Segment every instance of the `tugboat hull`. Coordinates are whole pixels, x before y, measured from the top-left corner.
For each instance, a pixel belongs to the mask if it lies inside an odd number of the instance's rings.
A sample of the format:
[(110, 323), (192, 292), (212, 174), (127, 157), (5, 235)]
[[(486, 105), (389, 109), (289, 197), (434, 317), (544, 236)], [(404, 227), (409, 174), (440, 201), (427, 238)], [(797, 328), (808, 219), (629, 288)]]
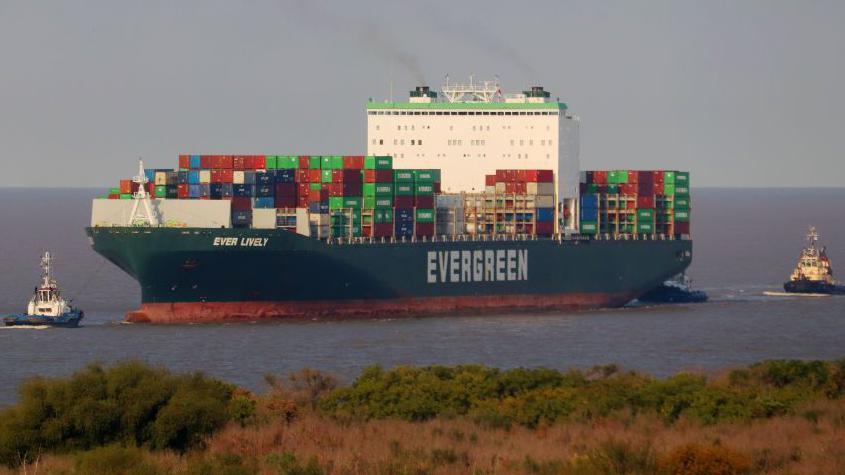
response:
[(56, 317), (21, 314), (7, 316), (3, 319), (5, 326), (48, 326), (66, 328), (76, 328), (85, 314), (81, 311), (77, 311)]
[(792, 281), (784, 282), (784, 290), (788, 293), (818, 294), (841, 295), (845, 295), (845, 286), (835, 285), (829, 284), (825, 282), (806, 280), (796, 280)]

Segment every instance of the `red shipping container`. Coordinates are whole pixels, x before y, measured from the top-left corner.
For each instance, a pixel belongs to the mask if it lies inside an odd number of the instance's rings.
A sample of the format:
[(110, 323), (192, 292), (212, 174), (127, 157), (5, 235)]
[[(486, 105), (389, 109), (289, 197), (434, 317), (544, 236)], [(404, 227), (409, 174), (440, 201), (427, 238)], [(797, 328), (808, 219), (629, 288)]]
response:
[(362, 183), (362, 174), (360, 170), (356, 169), (336, 169), (332, 171), (332, 182), (337, 183), (343, 183), (347, 182), (356, 183)]
[(231, 169), (233, 168), (232, 157), (233, 156), (227, 155), (222, 155), (219, 159), (219, 168), (224, 169)]
[(515, 170), (515, 181), (520, 182), (525, 182), (527, 179), (527, 170), (521, 169), (519, 170)]
[(619, 187), (621, 194), (626, 195), (638, 195), (638, 184), (628, 183), (626, 184), (620, 184)]
[(655, 193), (655, 189), (654, 184), (650, 182), (645, 183), (641, 182), (637, 184), (637, 194), (641, 196), (653, 196)]
[(526, 182), (522, 182), (518, 181), (514, 183), (514, 193), (519, 194), (526, 194), (527, 192), (527, 186)]
[(265, 170), (266, 168), (266, 156), (264, 155), (257, 155), (252, 157), (253, 161), (253, 165), (254, 169), (259, 170)]
[(119, 186), (120, 192), (121, 194), (125, 194), (132, 193), (132, 187), (133, 183), (132, 181), (127, 179), (128, 180), (120, 180)]
[(496, 170), (495, 172), (496, 182), (506, 182), (508, 181), (507, 176), (507, 170), (501, 169), (503, 170)]
[(255, 169), (254, 164), (254, 156), (250, 155), (246, 155), (245, 157), (244, 155), (244, 169), (247, 170), (253, 170)]
[(275, 183), (275, 194), (278, 198), (278, 196), (296, 196), (296, 194), (298, 183)]
[(393, 170), (387, 169), (369, 169), (364, 171), (364, 182), (371, 183), (388, 183), (393, 182)]
[(505, 185), (505, 193), (510, 194), (516, 193), (516, 183), (514, 182), (506, 182)]
[(417, 208), (432, 209), (434, 208), (435, 201), (433, 195), (421, 195), (415, 197), (415, 205)]
[(344, 169), (356, 169), (360, 170), (364, 168), (364, 156), (343, 156), (342, 158), (343, 164)]
[(252, 199), (249, 197), (232, 197), (231, 202), (231, 209), (236, 210), (248, 210), (252, 208)]
[(524, 181), (529, 182), (538, 182), (542, 183), (549, 182), (553, 182), (553, 178), (554, 174), (552, 170), (531, 169), (533, 170), (525, 170), (525, 177)]
[(298, 199), (295, 195), (291, 196), (282, 196), (276, 195), (274, 202), (276, 208), (296, 208), (298, 203)]
[(439, 182), (433, 182), (432, 186), (433, 188), (433, 193), (437, 194), (441, 193), (441, 183)]
[(545, 222), (537, 222), (535, 231), (537, 235), (546, 236), (553, 234), (554, 230), (554, 222), (550, 221)]
[(393, 223), (376, 223), (372, 225), (371, 236), (379, 238), (384, 237), (389, 237), (393, 235)]
[(234, 178), (234, 170), (230, 169), (222, 169), (224, 170), (219, 170), (220, 178), (220, 182), (223, 183), (232, 183)]
[(414, 196), (404, 195), (397, 195), (394, 199), (394, 208), (412, 208), (414, 205)]
[(496, 181), (496, 177), (497, 178), (495, 174), (491, 175), (485, 175), (485, 186), (495, 186)]
[(178, 162), (179, 168), (184, 169), (189, 169), (190, 167), (190, 156), (188, 155), (179, 155), (178, 158)]
[(342, 183), (328, 183), (327, 186), (329, 193), (329, 197), (343, 197), (343, 188)]
[(213, 169), (212, 171), (211, 169), (211, 183), (222, 183), (220, 176), (220, 170)]
[(415, 233), (417, 237), (428, 236), (434, 236), (434, 223), (424, 223), (417, 222), (415, 225)]
[(120, 198), (120, 194), (109, 194), (108, 197), (108, 199), (118, 199)]
[(650, 209), (654, 208), (654, 196), (638, 196), (637, 201), (637, 208)]
[(297, 194), (302, 197), (303, 196), (307, 198), (310, 192), (310, 183), (305, 182), (301, 182), (297, 184)]
[(306, 171), (308, 171), (308, 179), (307, 181), (311, 183), (321, 183), (321, 178), (322, 178), (321, 174), (322, 170), (318, 169), (311, 169)]
[(232, 157), (233, 161), (233, 167), (231, 167), (235, 170), (244, 170), (246, 169), (247, 161), (246, 157), (238, 155), (239, 156), (234, 156)]
[(633, 170), (629, 170), (628, 172), (628, 176), (627, 180), (629, 184), (634, 184), (638, 183), (639, 172)]
[(309, 156), (299, 156), (298, 159), (298, 168), (301, 169), (308, 169), (310, 168), (309, 164), (310, 164)]
[(653, 179), (653, 183), (658, 184), (663, 184), (664, 182), (664, 172), (662, 171), (657, 170), (652, 172)]
[(296, 169), (295, 172), (295, 181), (298, 183), (310, 183), (310, 177), (309, 170), (305, 169)]
[(637, 202), (634, 200), (630, 201), (627, 201), (626, 204), (626, 209), (635, 209), (637, 206)]
[(309, 203), (320, 202), (322, 201), (322, 190), (316, 191), (318, 190), (313, 190), (308, 194), (307, 198)]
[(211, 169), (216, 169), (220, 168), (220, 164), (219, 155), (213, 155), (209, 156), (209, 164)]
[(308, 208), (309, 198), (307, 195), (305, 196), (300, 195), (297, 199), (297, 207), (300, 208)]
[(674, 230), (675, 234), (690, 234), (690, 223), (688, 222), (677, 222), (677, 220), (674, 224)]
[(208, 155), (201, 155), (200, 158), (200, 168), (203, 169), (208, 169), (212, 168), (212, 166), (211, 162), (212, 156)]
[(651, 171), (637, 171), (637, 182), (641, 184), (644, 183), (650, 184), (654, 182), (654, 178)]
[(189, 185), (187, 184), (178, 184), (177, 187), (177, 197), (180, 199), (188, 199), (189, 197)]
[(607, 184), (608, 176), (608, 172), (606, 171), (594, 171), (594, 176), (593, 174), (594, 182), (597, 184)]

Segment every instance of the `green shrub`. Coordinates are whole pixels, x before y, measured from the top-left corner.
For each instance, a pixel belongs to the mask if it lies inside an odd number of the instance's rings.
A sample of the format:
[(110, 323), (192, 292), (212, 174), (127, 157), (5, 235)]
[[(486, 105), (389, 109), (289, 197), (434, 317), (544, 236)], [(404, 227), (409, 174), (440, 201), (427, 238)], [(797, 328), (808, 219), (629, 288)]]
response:
[(164, 472), (159, 468), (145, 460), (145, 455), (143, 451), (135, 447), (125, 447), (118, 445), (109, 445), (82, 452), (75, 455), (74, 473), (89, 475), (158, 475)]
[(237, 414), (233, 414), (231, 402), (235, 387), (200, 374), (177, 375), (137, 362), (127, 362), (107, 368), (97, 364), (90, 365), (65, 379), (32, 379), (21, 386), (18, 404), (0, 412), (0, 463), (12, 466), (36, 456), (37, 452), (86, 450), (96, 447), (116, 443), (183, 450), (199, 443), (207, 436), (235, 417), (243, 418), (248, 409), (239, 406)]
[(267, 457), (266, 462), (270, 467), (275, 468), (280, 475), (322, 475), (325, 473), (324, 469), (320, 466), (316, 457), (310, 457), (307, 463), (303, 464), (299, 462), (294, 454), (287, 452), (279, 454), (271, 454)]

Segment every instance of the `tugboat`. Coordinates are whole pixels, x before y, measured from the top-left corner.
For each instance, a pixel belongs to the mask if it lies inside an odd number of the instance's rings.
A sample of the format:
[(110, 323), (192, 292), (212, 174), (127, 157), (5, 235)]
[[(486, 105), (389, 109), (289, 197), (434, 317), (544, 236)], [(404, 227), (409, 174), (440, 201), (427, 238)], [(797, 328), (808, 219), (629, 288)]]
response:
[(6, 316), (3, 320), (6, 326), (25, 325), (36, 326), (43, 325), (59, 327), (77, 327), (84, 314), (82, 310), (74, 307), (61, 296), (61, 292), (55, 280), (52, 276), (52, 258), (49, 252), (45, 252), (41, 260), (42, 274), (41, 286), (35, 288), (34, 293), (28, 305), (26, 313)]
[(691, 281), (685, 274), (681, 273), (671, 279), (665, 281), (659, 286), (651, 290), (637, 299), (641, 303), (697, 303), (706, 302), (708, 298), (707, 294), (700, 290), (691, 290)]
[(784, 289), (787, 293), (810, 294), (845, 294), (845, 286), (838, 285), (833, 278), (833, 272), (825, 247), (818, 249), (816, 243), (819, 237), (815, 228), (811, 226), (807, 235), (808, 245), (802, 250), (798, 264), (790, 276), (790, 280), (784, 283)]

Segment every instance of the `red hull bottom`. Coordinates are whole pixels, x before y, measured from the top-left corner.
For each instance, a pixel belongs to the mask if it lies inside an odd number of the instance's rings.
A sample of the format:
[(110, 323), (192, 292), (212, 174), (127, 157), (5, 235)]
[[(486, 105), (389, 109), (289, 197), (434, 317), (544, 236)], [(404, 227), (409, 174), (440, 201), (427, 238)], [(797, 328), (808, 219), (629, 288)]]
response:
[(572, 310), (621, 306), (637, 296), (629, 293), (611, 294), (578, 294), (568, 293), (545, 295), (505, 295), (485, 297), (477, 296), (402, 298), (379, 300), (307, 301), (272, 302), (268, 301), (218, 302), (143, 303), (140, 309), (127, 313), (126, 321), (136, 323), (174, 324), (269, 320), (278, 319), (305, 319), (322, 318), (326, 319), (373, 318), (453, 314), (465, 314), (484, 310), (505, 311), (529, 311)]

